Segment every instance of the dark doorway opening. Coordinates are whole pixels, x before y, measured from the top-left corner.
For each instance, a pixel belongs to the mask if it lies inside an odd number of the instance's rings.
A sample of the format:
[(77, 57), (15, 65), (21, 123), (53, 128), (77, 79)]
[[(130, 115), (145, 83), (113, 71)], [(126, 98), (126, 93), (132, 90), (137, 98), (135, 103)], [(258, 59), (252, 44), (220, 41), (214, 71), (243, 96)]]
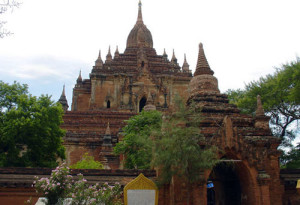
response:
[(141, 66), (143, 68), (145, 64), (144, 61), (142, 61)]
[(147, 100), (144, 96), (140, 101), (139, 104), (139, 112), (141, 112), (146, 104)]
[(108, 99), (107, 104), (107, 108), (110, 108), (110, 101)]
[(231, 163), (221, 162), (214, 167), (209, 177), (209, 181), (207, 182), (212, 182), (210, 183), (214, 184), (207, 187), (207, 204), (210, 205), (241, 205), (241, 187), (239, 179), (236, 170), (235, 164)]

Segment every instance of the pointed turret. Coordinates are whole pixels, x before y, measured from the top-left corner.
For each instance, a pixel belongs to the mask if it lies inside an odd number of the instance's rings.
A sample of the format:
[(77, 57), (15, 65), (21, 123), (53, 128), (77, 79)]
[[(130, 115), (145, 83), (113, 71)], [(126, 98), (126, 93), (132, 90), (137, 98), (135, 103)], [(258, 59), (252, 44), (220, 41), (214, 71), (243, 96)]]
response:
[(118, 45), (117, 47), (116, 45), (116, 50), (114, 54), (114, 58), (120, 57), (119, 56)]
[(112, 140), (110, 128), (110, 126), (109, 122), (108, 122), (104, 137), (103, 138), (103, 146), (110, 147), (112, 146), (111, 140)]
[(111, 159), (113, 159), (115, 157), (113, 153), (112, 144), (112, 139), (109, 122), (108, 122), (107, 126), (106, 131), (103, 137), (103, 142), (102, 146), (101, 151), (99, 154), (100, 156), (100, 160), (103, 165), (104, 165), (104, 169), (111, 169), (110, 167)]
[(65, 93), (65, 85), (63, 85), (63, 89), (62, 93), (58, 102), (61, 103), (62, 106), (64, 111), (66, 112), (67, 111), (69, 106), (68, 105), (68, 104)]
[(261, 129), (268, 131), (270, 131), (269, 127), (269, 123), (270, 117), (265, 115), (265, 114), (262, 104), (260, 95), (258, 95), (257, 98), (257, 107), (255, 115), (255, 127)]
[(194, 76), (206, 74), (213, 75), (214, 73), (210, 68), (210, 67), (207, 60), (204, 52), (203, 45), (204, 44), (200, 43), (199, 46), (198, 60), (197, 63), (196, 70), (194, 74)]
[(203, 46), (200, 42), (199, 47), (198, 60), (196, 70), (194, 74), (194, 76), (190, 82), (189, 87), (190, 93), (190, 97), (192, 98), (198, 95), (212, 95), (219, 94), (220, 92), (218, 88), (218, 82), (217, 78), (213, 76), (214, 72), (211, 70), (204, 53)]
[(189, 64), (187, 62), (186, 58), (186, 54), (184, 54), (184, 62), (182, 68), (183, 71), (185, 72), (189, 72)]
[(106, 56), (106, 62), (111, 62), (112, 61), (112, 57), (110, 47), (109, 45), (108, 54)]
[(81, 70), (80, 69), (79, 75), (77, 79), (77, 84), (81, 84), (82, 82)]
[(166, 52), (165, 48), (164, 47), (163, 57), (168, 57), (167, 53)]
[(165, 50), (165, 49), (164, 47), (164, 51), (162, 56), (165, 61), (169, 60), (168, 59), (168, 56)]
[(97, 60), (95, 62), (95, 66), (102, 67), (103, 66), (103, 62), (101, 56), (101, 50), (99, 50), (99, 54)]
[(173, 50), (173, 54), (172, 55), (171, 62), (173, 62), (177, 63), (177, 59), (175, 55), (174, 48)]
[(139, 5), (138, 13), (137, 24), (140, 23), (144, 24), (143, 23), (142, 10), (141, 8), (142, 6), (141, 0), (139, 0), (139, 2), (138, 7)]

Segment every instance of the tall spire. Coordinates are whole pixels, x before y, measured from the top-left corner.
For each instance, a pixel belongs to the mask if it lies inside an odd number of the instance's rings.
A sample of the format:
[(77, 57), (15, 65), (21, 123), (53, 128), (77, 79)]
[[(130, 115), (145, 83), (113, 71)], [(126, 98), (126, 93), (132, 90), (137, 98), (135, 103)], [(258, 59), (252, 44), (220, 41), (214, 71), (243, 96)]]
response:
[(210, 68), (210, 67), (207, 60), (204, 52), (203, 45), (201, 42), (199, 45), (199, 49), (197, 65), (196, 70), (194, 74), (194, 76), (206, 74), (213, 75), (214, 73)]
[(139, 2), (138, 6), (139, 6), (138, 12), (137, 25), (139, 23), (143, 23), (142, 12), (142, 7), (141, 9), (142, 5), (141, 0), (139, 0)]
[(99, 67), (103, 66), (103, 62), (101, 58), (101, 50), (99, 50), (99, 54), (97, 60), (95, 62), (95, 66), (101, 66)]

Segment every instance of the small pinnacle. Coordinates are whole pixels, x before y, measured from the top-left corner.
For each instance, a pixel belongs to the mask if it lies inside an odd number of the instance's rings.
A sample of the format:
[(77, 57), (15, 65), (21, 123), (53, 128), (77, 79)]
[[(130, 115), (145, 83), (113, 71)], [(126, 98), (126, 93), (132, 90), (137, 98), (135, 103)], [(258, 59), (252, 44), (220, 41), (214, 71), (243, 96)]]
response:
[(257, 98), (257, 103), (256, 116), (265, 116), (264, 110), (262, 104), (260, 95), (258, 95)]
[(164, 47), (164, 50), (163, 55), (167, 55)]
[(58, 102), (60, 102), (62, 106), (64, 111), (67, 111), (69, 106), (68, 107), (68, 103), (65, 95), (65, 83), (63, 86), (63, 90), (59, 100)]
[(80, 69), (79, 75), (77, 79), (77, 83), (82, 82), (81, 70)]
[(184, 62), (182, 67), (183, 71), (188, 72), (189, 70), (189, 64), (187, 62), (186, 58), (186, 54), (184, 54)]
[(112, 55), (111, 54), (110, 45), (109, 44), (108, 54)]
[(116, 57), (119, 57), (118, 45), (117, 47), (116, 45), (116, 50), (114, 55), (114, 59)]
[(105, 135), (111, 135), (110, 127), (110, 123), (108, 121), (107, 127), (105, 133)]
[(199, 48), (203, 49), (203, 45), (200, 41), (199, 46)]
[(106, 57), (106, 58), (107, 61), (111, 61), (112, 60), (111, 49), (110, 51), (110, 47), (109, 45), (108, 53)]
[(175, 56), (175, 52), (173, 48), (173, 53), (171, 61), (173, 61), (177, 60)]
[(65, 83), (63, 86), (62, 96), (65, 96)]
[(99, 50), (99, 54), (97, 60), (95, 62), (95, 66), (103, 66), (103, 62), (101, 58), (101, 50)]

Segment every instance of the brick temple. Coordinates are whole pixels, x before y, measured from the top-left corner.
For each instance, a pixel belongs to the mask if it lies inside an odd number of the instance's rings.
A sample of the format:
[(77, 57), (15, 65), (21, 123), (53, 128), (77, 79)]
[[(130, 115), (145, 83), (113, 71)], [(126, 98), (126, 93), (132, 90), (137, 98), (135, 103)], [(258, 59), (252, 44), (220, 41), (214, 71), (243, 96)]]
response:
[(119, 141), (121, 129), (124, 125), (124, 121), (137, 114), (143, 109), (145, 105), (151, 106), (155, 106), (157, 110), (166, 111), (173, 105), (175, 95), (179, 95), (186, 100), (188, 99), (188, 86), (192, 77), (192, 73), (189, 68), (186, 58), (181, 68), (177, 62), (174, 51), (170, 61), (165, 51), (162, 55), (158, 55), (153, 47), (153, 41), (151, 33), (143, 22), (141, 4), (139, 2), (138, 16), (137, 20), (133, 28), (128, 35), (126, 47), (124, 53), (120, 53), (117, 47), (113, 57), (109, 48), (104, 62), (100, 51), (88, 79), (82, 79), (80, 73), (73, 91), (73, 95), (71, 111), (67, 111), (68, 107), (64, 89), (60, 101), (66, 111), (64, 117), (64, 123), (63, 128), (67, 130), (65, 141), (68, 163), (72, 164), (78, 161), (85, 152), (92, 154), (96, 160), (102, 161), (106, 167), (114, 169), (119, 168), (120, 164), (120, 159), (112, 154), (112, 147)]
[[(64, 139), (68, 164), (72, 164), (78, 161), (87, 152), (103, 163), (106, 169), (122, 169), (122, 157), (113, 155), (112, 150), (116, 143), (122, 139), (122, 129), (125, 120), (138, 113), (144, 108), (166, 112), (173, 106), (175, 96), (180, 95), (189, 104), (194, 101), (202, 110), (204, 118), (201, 125), (201, 131), (205, 138), (205, 144), (218, 146), (220, 153), (220, 159), (224, 161), (212, 169), (198, 173), (205, 179), (194, 185), (192, 190), (188, 190), (184, 182), (176, 178), (169, 184), (160, 189), (159, 204), (186, 204), (187, 191), (189, 191), (192, 199), (191, 204), (216, 204), (275, 205), (283, 204), (284, 187), (280, 177), (279, 157), (280, 153), (277, 149), (281, 141), (272, 135), (269, 126), (269, 118), (264, 114), (259, 95), (257, 101), (257, 109), (255, 117), (243, 114), (236, 106), (229, 103), (227, 96), (219, 91), (218, 82), (206, 58), (203, 46), (200, 43), (196, 69), (193, 75), (185, 58), (182, 67), (178, 64), (174, 51), (170, 60), (165, 52), (160, 56), (153, 47), (153, 41), (151, 33), (143, 23), (141, 1), (138, 8), (138, 18), (128, 36), (125, 52), (120, 54), (117, 47), (112, 57), (110, 47), (104, 61), (100, 51), (88, 79), (82, 79), (80, 73), (73, 91), (71, 110), (69, 112), (64, 89), (60, 99), (65, 111), (63, 129), (68, 130)], [(214, 188), (208, 188), (207, 183), (213, 183)], [(222, 166), (228, 161), (232, 166)]]

